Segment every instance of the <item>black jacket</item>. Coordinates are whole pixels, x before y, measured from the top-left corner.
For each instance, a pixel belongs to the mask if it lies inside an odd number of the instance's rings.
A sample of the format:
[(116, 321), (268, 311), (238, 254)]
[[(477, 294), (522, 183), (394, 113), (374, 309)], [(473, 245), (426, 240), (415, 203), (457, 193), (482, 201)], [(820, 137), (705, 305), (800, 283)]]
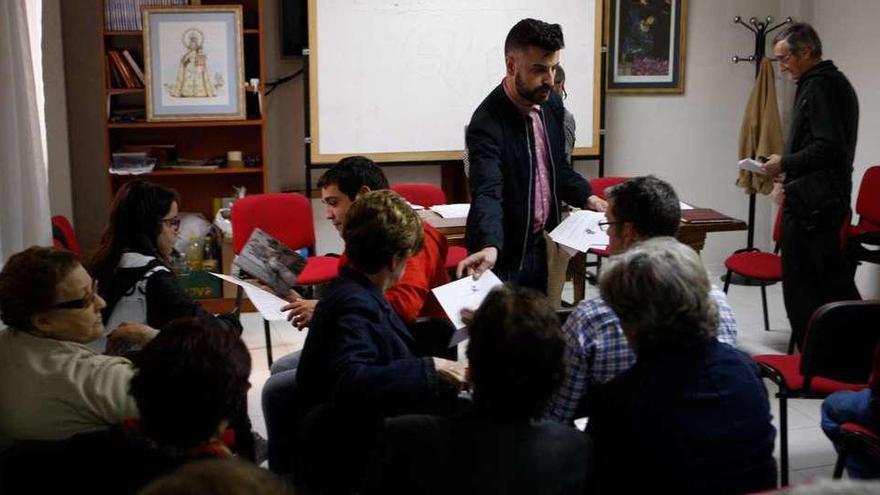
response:
[[(469, 181), (472, 200), (467, 223), (467, 247), (471, 253), (492, 245), (500, 251), (496, 266), (503, 270), (517, 269), (521, 262), (532, 220), (534, 180), (536, 166), (533, 149), (534, 138), (529, 117), (521, 114), (499, 84), (484, 100), (474, 112), (466, 134), (466, 142), (470, 164)], [(545, 228), (550, 231), (558, 224), (560, 200), (575, 206), (583, 207), (592, 193), (588, 182), (576, 172), (566, 158), (563, 124), (564, 108), (561, 99), (551, 91), (550, 98), (540, 107), (550, 153), (550, 186), (552, 197), (551, 208)]]
[(520, 420), (500, 421), (474, 413), (449, 418), (421, 415), (402, 416), (385, 421), (379, 448), (364, 491), (368, 494), (446, 494), (450, 493), (543, 495), (582, 494), (590, 492), (590, 478), (592, 467), (592, 452), (589, 436), (571, 427), (557, 423)]
[(829, 59), (821, 62), (801, 76), (798, 81), (790, 134), (782, 161), (786, 177), (786, 185), (807, 175), (822, 171), (829, 187), (840, 197), (849, 198), (852, 185), (851, 180), (858, 129), (859, 110), (857, 97), (851, 84)]

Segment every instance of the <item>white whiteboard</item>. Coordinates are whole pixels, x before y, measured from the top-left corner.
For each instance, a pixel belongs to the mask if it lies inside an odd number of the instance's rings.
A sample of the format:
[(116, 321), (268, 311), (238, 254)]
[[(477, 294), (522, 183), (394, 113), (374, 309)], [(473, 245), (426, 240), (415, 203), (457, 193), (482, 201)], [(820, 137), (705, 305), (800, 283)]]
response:
[(575, 155), (598, 154), (601, 0), (309, 0), (311, 138), (313, 163), (332, 163), (347, 155), (362, 154), (381, 162), (461, 159), (464, 144), (464, 130), (478, 104), (500, 83), (505, 73), (503, 46), (508, 31), (518, 20), (529, 17), (562, 25), (566, 47), (561, 53), (561, 63), (566, 70), (567, 108), (574, 114), (577, 124)]

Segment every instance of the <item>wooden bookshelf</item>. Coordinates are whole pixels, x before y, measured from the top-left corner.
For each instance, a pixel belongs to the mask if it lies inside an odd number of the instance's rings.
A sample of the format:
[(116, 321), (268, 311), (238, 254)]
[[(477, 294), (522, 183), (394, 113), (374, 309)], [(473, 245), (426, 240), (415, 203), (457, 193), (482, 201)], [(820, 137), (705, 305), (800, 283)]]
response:
[[(202, 213), (208, 220), (213, 218), (214, 199), (233, 195), (233, 186), (245, 186), (249, 194), (267, 191), (267, 152), (266, 121), (255, 94), (248, 92), (243, 103), (247, 106), (247, 119), (219, 121), (196, 120), (149, 122), (143, 120), (146, 106), (146, 92), (144, 88), (114, 87), (107, 56), (110, 51), (128, 51), (145, 73), (144, 60), (143, 31), (110, 31), (105, 26), (105, 0), (97, 0), (100, 4), (101, 57), (104, 70), (105, 120), (103, 131), (106, 137), (104, 159), (108, 185), (112, 198), (120, 187), (131, 180), (142, 179), (149, 180), (177, 190), (181, 196), (180, 211)], [(173, 145), (179, 159), (202, 160), (225, 158), (227, 151), (241, 151), (245, 157), (259, 157), (259, 166), (243, 168), (189, 169), (157, 169), (151, 173), (133, 176), (109, 174), (113, 153), (132, 146), (148, 147), (152, 145)], [(258, 78), (265, 82), (265, 49), (262, 20), (263, 0), (201, 0), (201, 6), (220, 5), (242, 5), (243, 33), (244, 79)], [(134, 121), (113, 121), (109, 116), (123, 113), (136, 117)]]

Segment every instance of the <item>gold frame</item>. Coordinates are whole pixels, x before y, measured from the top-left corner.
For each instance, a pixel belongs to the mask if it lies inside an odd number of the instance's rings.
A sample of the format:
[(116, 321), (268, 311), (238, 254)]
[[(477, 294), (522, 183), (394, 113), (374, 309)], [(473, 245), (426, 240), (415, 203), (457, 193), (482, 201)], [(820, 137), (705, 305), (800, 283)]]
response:
[[(614, 76), (614, 57), (618, 51), (612, 45), (615, 39), (615, 26), (611, 21), (616, 3), (622, 0), (605, 0), (607, 4), (606, 15), (606, 45), (609, 49), (606, 64), (606, 74), (605, 89), (607, 94), (683, 94), (685, 87), (685, 78), (688, 0), (678, 0), (680, 14), (679, 29), (676, 66), (672, 69), (677, 71), (677, 84), (672, 87), (654, 87), (646, 86), (642, 83), (630, 83), (634, 87), (612, 87)], [(670, 19), (674, 26), (675, 18), (674, 12)]]
[[(246, 104), (245, 91), (246, 80), (243, 49), (243, 5), (224, 5), (208, 6), (194, 5), (186, 7), (148, 7), (142, 10), (145, 89), (146, 121), (151, 122), (210, 121), (227, 120), (246, 120)], [(150, 41), (150, 16), (156, 14), (197, 14), (200, 13), (222, 13), (233, 14), (234, 18), (235, 42), (235, 72), (238, 76), (240, 84), (235, 93), (238, 98), (237, 111), (229, 113), (166, 114), (156, 116), (154, 112), (152, 84), (152, 49)], [(234, 94), (231, 88), (229, 94)]]

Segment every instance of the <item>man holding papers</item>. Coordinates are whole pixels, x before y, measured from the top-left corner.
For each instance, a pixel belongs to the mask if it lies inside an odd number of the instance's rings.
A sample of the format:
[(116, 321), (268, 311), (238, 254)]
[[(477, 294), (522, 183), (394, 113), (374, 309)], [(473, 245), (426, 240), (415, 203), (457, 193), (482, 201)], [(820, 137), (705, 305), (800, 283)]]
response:
[[(590, 387), (604, 384), (632, 366), (636, 360), (636, 355), (627, 342), (617, 316), (601, 297), (581, 302), (562, 328), (567, 340), (566, 360), (568, 364), (562, 385), (551, 400), (547, 415), (550, 419), (567, 423), (582, 415), (580, 408)], [(632, 178), (610, 189), (608, 195), (607, 221), (600, 223), (600, 227), (607, 228), (610, 249), (613, 254), (621, 253), (640, 241), (654, 237), (665, 236), (674, 237), (677, 233), (681, 216), (680, 205), (677, 195), (669, 184), (652, 176)], [(710, 294), (718, 306), (719, 314), (718, 341), (731, 345), (735, 344), (736, 332), (734, 316), (723, 292), (713, 287)]]
[(566, 159), (563, 124), (564, 108), (560, 97), (553, 91), (554, 77), (564, 43), (561, 26), (533, 19), (523, 19), (511, 29), (505, 42), (506, 76), (474, 112), (467, 130), (466, 141), (470, 165), (471, 208), (468, 216), (466, 238), (471, 255), (458, 265), (458, 274), (473, 273), (477, 276), (487, 269), (493, 269), (504, 281), (546, 292), (547, 266), (545, 231), (550, 231), (560, 220), (559, 202), (600, 211), (605, 210), (605, 201), (592, 194), (589, 183), (575, 171)]

